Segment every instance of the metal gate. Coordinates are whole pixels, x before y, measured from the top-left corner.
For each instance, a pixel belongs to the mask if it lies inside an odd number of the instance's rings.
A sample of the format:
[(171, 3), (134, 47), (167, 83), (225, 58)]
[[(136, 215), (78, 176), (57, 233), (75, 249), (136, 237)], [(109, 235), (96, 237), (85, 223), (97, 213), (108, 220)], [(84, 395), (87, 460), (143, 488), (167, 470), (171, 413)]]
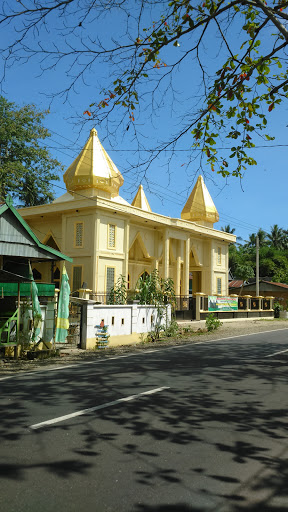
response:
[(69, 328), (67, 338), (67, 342), (71, 347), (75, 347), (80, 346), (81, 342), (81, 332), (82, 310), (82, 305), (77, 302), (77, 299), (71, 298), (69, 304)]
[(191, 296), (176, 296), (176, 308), (175, 312), (176, 316), (176, 320), (194, 320), (196, 317), (196, 298)]

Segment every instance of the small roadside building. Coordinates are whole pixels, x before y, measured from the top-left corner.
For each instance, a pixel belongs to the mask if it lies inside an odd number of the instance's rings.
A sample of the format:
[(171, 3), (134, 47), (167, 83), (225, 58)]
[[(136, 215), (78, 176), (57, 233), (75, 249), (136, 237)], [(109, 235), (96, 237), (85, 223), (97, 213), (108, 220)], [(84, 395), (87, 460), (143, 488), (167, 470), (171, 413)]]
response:
[[(259, 292), (260, 296), (267, 297), (273, 296), (277, 302), (283, 305), (284, 309), (287, 309), (288, 299), (288, 284), (283, 283), (279, 283), (261, 279), (259, 281)], [(255, 298), (256, 294), (256, 282), (252, 282), (243, 285), (242, 291), (241, 295), (250, 295)], [(230, 295), (231, 293), (239, 295), (241, 288), (242, 282), (234, 280), (229, 283)]]
[(46, 245), (40, 241), (27, 223), (13, 206), (12, 198), (7, 197), (6, 201), (0, 204), (0, 269), (20, 275), (29, 278), (29, 273), (28, 271), (29, 267), (28, 263), (30, 260), (35, 281), (43, 281), (42, 276), (35, 272), (35, 264), (39, 262), (49, 262), (48, 268), (51, 272), (47, 272), (45, 282), (59, 284), (60, 277), (55, 281), (54, 271), (56, 264), (55, 262), (64, 261), (72, 263), (72, 258), (63, 254), (54, 248)]
[[(55, 290), (55, 265), (62, 261), (72, 263), (72, 259), (58, 251), (41, 243), (29, 226), (13, 206), (11, 197), (7, 197), (5, 202), (0, 203), (0, 330), (2, 335), (1, 329), (6, 332), (6, 339), (9, 338), (10, 331), (6, 329), (5, 325), (9, 319), (17, 314), (17, 321), (19, 325), (19, 315), (20, 299), (24, 297), (30, 297), (31, 293), (31, 280), (29, 276), (29, 262), (34, 270), (34, 277), (35, 281), (42, 280), (42, 276), (35, 273), (35, 265), (44, 262), (50, 270), (45, 281), (38, 284), (38, 294), (42, 299), (42, 303), (46, 304), (50, 301), (54, 300)], [(54, 304), (51, 308), (53, 315), (50, 330), (49, 336), (53, 338), (54, 318)]]

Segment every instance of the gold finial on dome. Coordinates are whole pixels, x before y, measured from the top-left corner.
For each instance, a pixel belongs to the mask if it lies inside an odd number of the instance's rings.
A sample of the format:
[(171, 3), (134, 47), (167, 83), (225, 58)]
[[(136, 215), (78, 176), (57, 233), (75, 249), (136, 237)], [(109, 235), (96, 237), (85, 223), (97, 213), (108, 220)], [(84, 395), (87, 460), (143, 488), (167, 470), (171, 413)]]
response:
[(145, 211), (152, 212), (151, 208), (145, 194), (142, 184), (139, 187), (137, 192), (131, 204), (131, 205), (135, 207), (140, 208)]
[(199, 176), (195, 185), (181, 213), (181, 219), (187, 220), (195, 222), (202, 222), (212, 224), (219, 221), (219, 215), (213, 201), (207, 188), (205, 184), (202, 176)]
[(119, 188), (123, 185), (124, 180), (121, 174), (103, 147), (98, 137), (97, 131), (94, 127), (90, 133), (89, 139), (80, 153), (66, 171), (63, 178), (68, 192), (87, 189), (96, 189), (104, 192), (112, 197), (119, 196)]

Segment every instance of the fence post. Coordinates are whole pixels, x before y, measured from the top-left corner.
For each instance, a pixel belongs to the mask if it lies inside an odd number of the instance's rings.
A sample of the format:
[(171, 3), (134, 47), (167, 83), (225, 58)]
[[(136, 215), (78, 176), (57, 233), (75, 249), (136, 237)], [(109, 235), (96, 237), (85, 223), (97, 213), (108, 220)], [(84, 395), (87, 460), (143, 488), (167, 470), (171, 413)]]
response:
[(80, 348), (82, 349), (86, 349), (87, 345), (87, 317), (88, 305), (88, 303), (81, 304), (81, 312), (80, 331)]
[(137, 300), (133, 300), (132, 306), (131, 309), (131, 335), (133, 332), (137, 332), (137, 321), (138, 309), (139, 301)]
[(81, 288), (78, 290), (79, 294), (79, 298), (82, 298), (86, 300), (89, 300), (90, 295), (92, 292), (92, 290), (85, 288)]
[(251, 309), (251, 300), (252, 296), (250, 295), (245, 295), (242, 297), (246, 299), (246, 311), (250, 311)]
[(258, 309), (262, 311), (263, 309), (263, 299), (264, 297), (259, 295), (257, 298), (259, 301), (258, 305)]
[(202, 299), (205, 295), (205, 294), (201, 292), (197, 292), (196, 294), (195, 292), (196, 300), (196, 312), (195, 310), (196, 316), (196, 320), (200, 320), (201, 318), (201, 314), (199, 313), (203, 310), (202, 303)]
[(264, 298), (267, 300), (269, 300), (269, 309), (272, 310), (273, 310), (273, 302), (275, 298), (274, 296), (268, 296)]

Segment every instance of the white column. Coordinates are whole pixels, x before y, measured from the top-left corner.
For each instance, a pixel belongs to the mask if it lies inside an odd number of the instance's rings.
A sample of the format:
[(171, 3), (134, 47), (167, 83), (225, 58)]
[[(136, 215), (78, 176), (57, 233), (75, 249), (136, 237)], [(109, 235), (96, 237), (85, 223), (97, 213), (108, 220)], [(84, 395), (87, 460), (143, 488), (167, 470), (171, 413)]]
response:
[(178, 240), (177, 243), (176, 265), (176, 270), (175, 289), (175, 294), (179, 296), (180, 294), (181, 273), (181, 241)]
[(170, 242), (168, 232), (166, 229), (163, 234), (163, 275), (164, 279), (167, 279), (169, 276), (169, 244)]
[(93, 218), (94, 227), (93, 232), (93, 252), (91, 256), (92, 262), (92, 289), (94, 293), (97, 293), (98, 287), (98, 281), (97, 277), (98, 273), (98, 262), (99, 258), (98, 254), (99, 250), (99, 243), (100, 223), (100, 219), (97, 213), (94, 213)]
[(184, 270), (183, 275), (184, 273), (183, 280), (183, 295), (188, 296), (189, 294), (189, 270), (190, 250), (190, 238), (189, 238), (185, 241), (184, 246)]
[(128, 281), (129, 263), (129, 235), (130, 225), (128, 220), (125, 220), (124, 227), (124, 239), (123, 243), (124, 259), (124, 266), (123, 273), (125, 277), (126, 281)]
[(159, 238), (158, 233), (156, 230), (154, 233), (154, 269), (158, 271), (159, 271), (159, 256), (160, 258), (159, 249)]

